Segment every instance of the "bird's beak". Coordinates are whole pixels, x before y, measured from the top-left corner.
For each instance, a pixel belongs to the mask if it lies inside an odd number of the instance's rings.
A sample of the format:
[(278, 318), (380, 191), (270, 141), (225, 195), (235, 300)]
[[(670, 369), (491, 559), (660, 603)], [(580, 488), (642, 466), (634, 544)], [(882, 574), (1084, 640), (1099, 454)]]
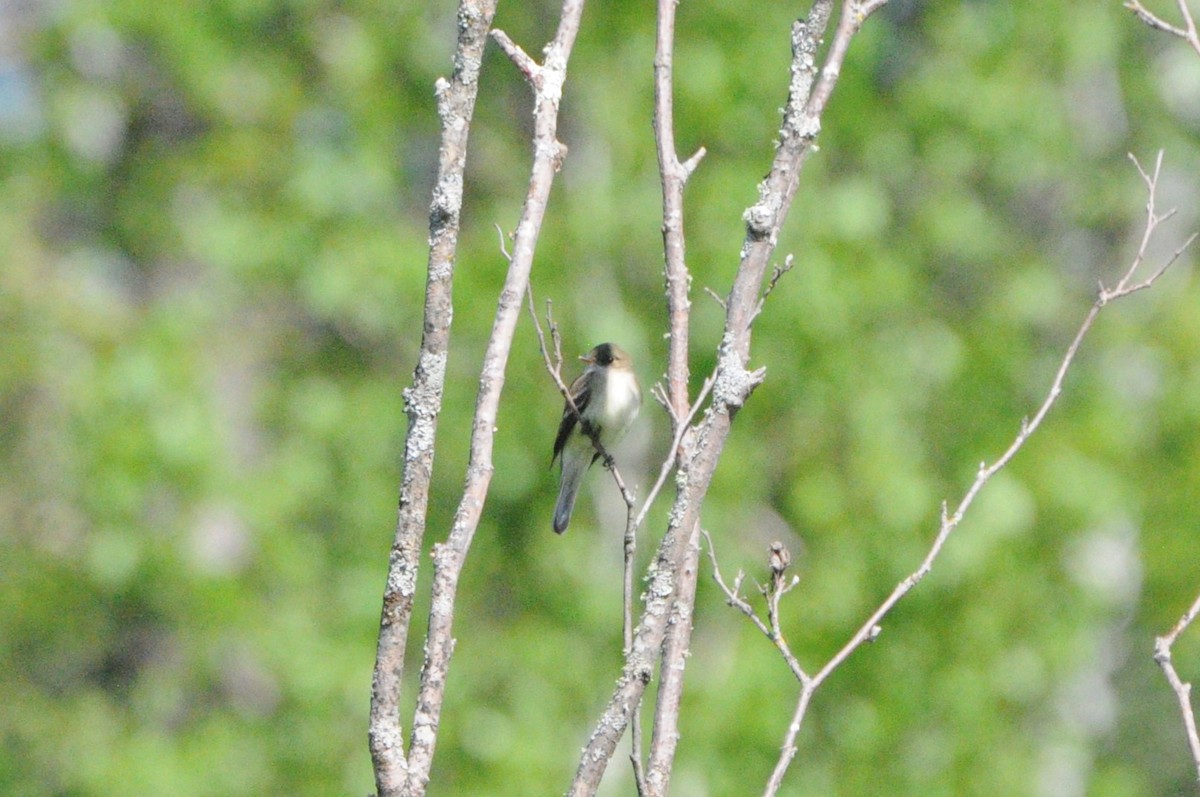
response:
[(579, 359), (589, 364), (595, 364), (595, 359), (589, 355), (580, 355)]

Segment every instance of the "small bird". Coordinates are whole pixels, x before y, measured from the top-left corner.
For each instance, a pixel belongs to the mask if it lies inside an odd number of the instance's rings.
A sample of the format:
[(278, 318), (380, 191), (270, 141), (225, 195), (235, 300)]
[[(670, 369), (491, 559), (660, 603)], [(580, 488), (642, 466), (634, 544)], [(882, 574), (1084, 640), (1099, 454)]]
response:
[(602, 343), (580, 358), (589, 365), (570, 387), (570, 396), (583, 421), (573, 412), (570, 403), (566, 403), (554, 446), (552, 462), (560, 457), (562, 469), (559, 493), (553, 517), (553, 530), (561, 535), (567, 529), (580, 485), (584, 475), (600, 454), (593, 442), (591, 434), (595, 434), (607, 452), (622, 437), (638, 414), (641, 403), (641, 391), (628, 354), (613, 343)]

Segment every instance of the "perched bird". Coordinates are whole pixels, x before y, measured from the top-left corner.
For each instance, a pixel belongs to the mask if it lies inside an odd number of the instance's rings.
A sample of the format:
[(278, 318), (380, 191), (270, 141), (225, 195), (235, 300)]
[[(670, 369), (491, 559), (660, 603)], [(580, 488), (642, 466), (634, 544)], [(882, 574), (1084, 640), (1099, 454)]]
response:
[(628, 354), (613, 343), (602, 343), (580, 358), (589, 365), (572, 384), (569, 391), (580, 417), (572, 411), (570, 402), (566, 403), (554, 446), (552, 462), (560, 457), (562, 469), (559, 493), (553, 517), (553, 531), (562, 534), (568, 526), (583, 475), (600, 455), (590, 435), (595, 433), (606, 452), (622, 437), (637, 415), (641, 404), (641, 391)]

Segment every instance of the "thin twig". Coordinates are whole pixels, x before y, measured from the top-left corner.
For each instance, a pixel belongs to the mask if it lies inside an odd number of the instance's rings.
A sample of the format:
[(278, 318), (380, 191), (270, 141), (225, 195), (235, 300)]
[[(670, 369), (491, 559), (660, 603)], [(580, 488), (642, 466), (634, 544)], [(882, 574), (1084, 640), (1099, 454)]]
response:
[(1182, 680), (1173, 666), (1172, 657), (1172, 647), (1179, 636), (1187, 629), (1200, 613), (1200, 596), (1198, 596), (1188, 610), (1167, 634), (1156, 639), (1154, 651), (1154, 659), (1159, 665), (1177, 697), (1193, 762), (1197, 769), (1197, 776), (1200, 780), (1200, 738), (1193, 708), (1190, 698), (1191, 684)]
[[(1192, 622), (1200, 611), (1200, 597), (1197, 597), (1188, 611), (1168, 634), (1155, 640), (1154, 656), (1177, 697), (1190, 751), (1200, 780), (1200, 738), (1190, 697), (1191, 685), (1180, 678), (1172, 663), (1172, 647), (1177, 638)], [(1185, 0), (1177, 0), (1177, 6), (1186, 27), (1182, 28), (1172, 25), (1148, 10), (1137, 0), (1126, 0), (1125, 7), (1135, 13), (1141, 21), (1150, 27), (1184, 39), (1195, 52), (1200, 56), (1200, 40), (1194, 18)], [(1197, 234), (1193, 233), (1160, 268), (1144, 281), (1128, 288), (1127, 293), (1147, 288), (1161, 276), (1196, 239)], [(1147, 186), (1150, 195), (1147, 206), (1148, 220), (1155, 220), (1153, 207), (1154, 191), (1162, 159), (1161, 150), (1157, 158), (1153, 175), (1148, 175), (1136, 159), (1130, 156)], [(1140, 252), (1145, 249), (1145, 239), (1152, 230), (1149, 221)], [(1172, 211), (1159, 218), (1164, 220), (1172, 215)], [(1125, 281), (1132, 277), (1132, 268)]]
[(794, 256), (788, 253), (783, 264), (775, 266), (772, 270), (772, 274), (762, 295), (759, 300), (754, 312), (754, 319), (757, 319), (763, 310), (767, 299), (776, 287), (782, 276), (791, 271), (794, 265)]
[(1198, 597), (1189, 609), (1180, 619), (1168, 634), (1160, 638), (1169, 647), (1173, 646), (1178, 637), (1187, 629), (1200, 613), (1200, 597)]
[(651, 506), (679, 459), (685, 437), (691, 429), (691, 424), (698, 412), (704, 404), (713, 386), (713, 378), (707, 377), (697, 397), (682, 420), (677, 426), (668, 454), (661, 467), (658, 477), (643, 501), (642, 507), (636, 517), (634, 524), (635, 528), (640, 528)]
[(714, 300), (723, 311), (727, 310), (726, 300), (724, 299), (709, 286), (703, 286), (703, 289), (708, 296)]
[[(1113, 289), (1100, 286), (1098, 295), (1063, 357), (1046, 396), (1031, 419), (1024, 419), (1014, 440), (992, 464), (981, 463), (975, 478), (953, 511), (943, 501), (939, 530), (919, 567), (901, 582), (851, 637), (849, 641), (814, 674), (810, 675), (798, 664), (781, 637), (778, 618), (778, 584), (768, 592), (768, 622), (764, 623), (738, 593), (739, 579), (731, 590), (720, 577), (710, 543), (710, 554), (714, 567), (714, 576), (730, 603), (745, 615), (775, 643), (801, 686), (792, 720), (788, 727), (779, 759), (764, 792), (764, 797), (775, 796), (796, 752), (796, 738), (813, 695), (823, 682), (863, 644), (875, 640), (881, 632), (881, 623), (894, 606), (928, 574), (950, 536), (960, 524), (977, 495), (992, 478), (1011, 461), (1041, 424), (1060, 396), (1066, 376), (1084, 339), (1099, 313), (1108, 303), (1152, 286), (1180, 256), (1197, 236), (1193, 235), (1157, 269), (1142, 281), (1134, 281), (1145, 260), (1151, 238), (1160, 224), (1173, 216), (1174, 210), (1159, 215), (1155, 205), (1163, 155), (1160, 150), (1152, 172), (1147, 172), (1134, 156), (1130, 156), (1145, 184), (1147, 193), (1145, 223), (1137, 252)], [(1169, 636), (1160, 639), (1156, 648), (1156, 657), (1180, 699), (1192, 749), (1200, 774), (1200, 741), (1197, 737), (1188, 694), (1191, 687), (1180, 682), (1170, 663), (1170, 644), (1200, 612), (1200, 598)]]
[(499, 249), (505, 260), (511, 263), (512, 256), (507, 247), (507, 242), (510, 237), (503, 230), (499, 224), (493, 224), (499, 238)]
[(786, 256), (783, 264), (774, 267), (771, 277), (763, 294), (764, 299), (770, 295), (776, 287), (782, 276), (791, 271), (794, 265), (794, 255), (790, 253)]
[(679, 420), (674, 414), (674, 409), (670, 402), (666, 389), (661, 381), (653, 383), (650, 391), (652, 397), (661, 405), (671, 418), (673, 428), (677, 425)]
[(503, 31), (499, 29), (494, 29), (490, 32), (492, 37), (517, 68), (536, 90), (541, 88), (542, 67), (518, 45)]
[(867, 0), (858, 4), (858, 13), (860, 21), (864, 21), (868, 17), (887, 3), (889, 0)]
[(707, 531), (701, 531), (708, 544), (708, 556), (713, 568), (713, 578), (726, 597), (727, 603), (741, 612), (777, 647), (797, 680), (805, 684), (811, 677), (804, 671), (797, 658), (790, 649), (779, 628), (779, 599), (799, 582), (795, 577), (787, 582), (782, 578), (785, 567), (776, 572), (773, 567), (771, 587), (762, 590), (768, 599), (768, 620), (764, 622), (745, 598), (740, 593), (741, 584), (745, 576), (740, 570), (731, 588), (722, 577), (711, 537)]
[[(631, 517), (627, 517), (624, 551), (623, 576), (623, 656), (627, 657), (631, 654), (633, 643), (634, 589), (634, 574), (636, 559), (636, 527)], [(642, 731), (638, 706), (630, 723), (630, 761), (638, 797), (647, 797), (648, 790), (642, 756)], [(632, 504), (628, 509), (632, 513)]]
[(1177, 6), (1184, 21), (1183, 29), (1171, 24), (1145, 8), (1139, 0), (1127, 0), (1123, 6), (1135, 14), (1143, 23), (1152, 28), (1184, 39), (1195, 52), (1200, 56), (1200, 38), (1192, 13), (1184, 0), (1177, 0)]
[[(683, 436), (680, 447), (686, 453), (679, 462), (676, 495), (665, 532), (648, 571), (644, 608), (635, 631), (632, 645), (614, 689), (581, 754), (579, 766), (568, 793), (570, 797), (592, 796), (649, 683), (673, 614), (681, 570), (693, 553), (701, 510), (736, 415), (765, 377), (764, 369), (750, 369), (750, 321), (762, 288), (766, 267), (793, 200), (805, 160), (814, 147), (822, 113), (836, 83), (851, 30), (838, 28), (846, 39), (840, 46), (836, 40), (822, 65), (816, 57), (831, 16), (834, 0), (814, 0), (810, 14), (793, 25), (791, 78), (776, 150), (766, 179), (760, 185), (758, 202), (744, 213), (746, 232), (737, 271), (726, 303), (725, 326), (717, 351), (710, 403), (701, 420)], [(674, 291), (667, 289), (672, 314), (671, 361), (686, 364), (686, 350), (676, 333)], [(671, 395), (675, 418), (684, 416), (688, 405), (685, 391)], [(676, 377), (669, 364), (668, 374), (671, 391), (687, 382)], [(656, 56), (656, 67), (670, 63)], [(661, 73), (656, 72), (656, 86), (662, 85)], [(660, 0), (660, 11), (672, 0)], [(665, 228), (675, 217), (664, 217)]]

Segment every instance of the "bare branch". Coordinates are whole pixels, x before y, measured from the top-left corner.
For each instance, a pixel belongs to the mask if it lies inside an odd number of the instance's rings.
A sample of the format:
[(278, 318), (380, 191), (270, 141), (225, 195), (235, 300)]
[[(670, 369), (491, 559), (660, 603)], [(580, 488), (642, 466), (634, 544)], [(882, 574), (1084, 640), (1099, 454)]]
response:
[(763, 293), (756, 306), (752, 320), (755, 320), (761, 313), (765, 306), (766, 300), (776, 287), (782, 276), (792, 270), (794, 263), (794, 256), (788, 253), (783, 264), (773, 267), (771, 276)]
[(949, 536), (957, 527), (979, 492), (993, 476), (1007, 465), (1037, 429), (1059, 398), (1066, 375), (1084, 338), (1091, 328), (1100, 310), (1110, 301), (1129, 295), (1140, 288), (1128, 284), (1140, 263), (1144, 260), (1150, 237), (1161, 218), (1154, 214), (1154, 193), (1157, 183), (1157, 168), (1154, 177), (1147, 182), (1149, 195), (1147, 220), (1141, 243), (1130, 267), (1116, 287), (1110, 291), (1102, 291), (1085, 318), (1061, 361), (1047, 395), (1031, 419), (1023, 420), (1019, 432), (1009, 446), (996, 461), (989, 465), (982, 463), (976, 477), (952, 513), (943, 510), (939, 531), (928, 554), (917, 570), (898, 585), (892, 594), (868, 620), (849, 642), (814, 678), (821, 681), (860, 644), (874, 634), (873, 630), (896, 602), (927, 574)]
[(710, 562), (713, 568), (713, 578), (726, 596), (727, 604), (739, 610), (766, 636), (770, 639), (771, 633), (769, 627), (758, 617), (753, 608), (740, 594), (740, 586), (744, 574), (739, 570), (733, 587), (729, 586), (723, 577), (716, 556), (714, 544), (707, 530), (702, 530), (702, 534), (708, 544), (708, 551)]
[(670, 403), (670, 399), (662, 382), (660, 381), (653, 384), (650, 391), (652, 396), (667, 412), (671, 417), (673, 426), (678, 424), (679, 419), (673, 415), (673, 408)]
[(1196, 238), (1197, 234), (1193, 233), (1161, 266), (1148, 277), (1140, 282), (1131, 284), (1132, 280), (1144, 261), (1149, 243), (1158, 226), (1175, 215), (1176, 210), (1172, 209), (1161, 215), (1156, 212), (1156, 193), (1163, 160), (1163, 150), (1157, 153), (1153, 173), (1147, 173), (1135, 156), (1131, 152), (1130, 157), (1147, 187), (1146, 222), (1137, 254), (1120, 280), (1114, 288), (1106, 289), (1101, 285), (1098, 303), (1103, 304), (1149, 287), (1171, 267)]
[(552, 300), (546, 299), (546, 307), (547, 326), (550, 330), (553, 342), (554, 354), (553, 362), (546, 341), (545, 336), (536, 312), (532, 283), (526, 285), (527, 307), (533, 321), (535, 332), (546, 369), (551, 376), (560, 393), (564, 397), (575, 417), (579, 418), (579, 412), (561, 373), (561, 369), (564, 361), (562, 356), (560, 339), (557, 325), (553, 318), (552, 311)]
[(810, 676), (805, 672), (787, 644), (779, 627), (779, 599), (798, 583), (797, 579), (788, 580), (783, 576), (787, 565), (777, 568), (774, 564), (776, 560), (775, 546), (779, 546), (782, 553), (787, 553), (780, 542), (774, 543), (769, 561), (772, 577), (768, 587), (760, 589), (768, 599), (768, 620), (764, 622), (740, 593), (740, 586), (744, 576), (740, 570), (732, 588), (722, 578), (711, 537), (707, 532), (703, 533), (708, 544), (709, 558), (712, 565), (714, 579), (726, 597), (727, 603), (740, 611), (777, 647), (795, 676), (803, 684), (810, 680)]
[(669, 327), (669, 341), (667, 378), (668, 394), (674, 417), (682, 417), (688, 404), (688, 385), (689, 379), (688, 350), (691, 276), (686, 266), (685, 245), (683, 226), (683, 193), (686, 182), (705, 154), (703, 146), (684, 164), (678, 159), (674, 130), (673, 107), (673, 70), (676, 0), (659, 0), (657, 8), (656, 46), (654, 66), (655, 103), (654, 126), (663, 197), (663, 229), (665, 264), (664, 271)]
[(725, 300), (711, 288), (704, 285), (703, 289), (707, 295), (717, 303), (723, 311), (727, 311), (727, 305)]
[(678, 728), (679, 713), (683, 690), (684, 673), (690, 644), (698, 573), (699, 546), (697, 525), (688, 548), (688, 555), (680, 568), (675, 598), (671, 605), (667, 631), (663, 643), (659, 685), (655, 709), (655, 718), (645, 781), (648, 795), (664, 797), (668, 792), (675, 754), (680, 735)]
[(1157, 638), (1154, 650), (1154, 658), (1159, 665), (1177, 697), (1186, 732), (1190, 752), (1200, 779), (1200, 734), (1198, 734), (1196, 720), (1190, 698), (1191, 684), (1181, 680), (1172, 663), (1172, 647), (1179, 636), (1187, 629), (1200, 613), (1200, 596), (1198, 596), (1190, 607), (1168, 634)]
[(713, 382), (711, 377), (706, 379), (695, 401), (682, 421), (676, 425), (676, 432), (666, 459), (664, 461), (656, 481), (644, 499), (642, 507), (635, 520), (635, 527), (640, 528), (650, 507), (660, 491), (678, 461), (684, 439), (691, 428), (691, 424), (699, 410), (704, 404), (712, 388)]
[(494, 225), (499, 238), (499, 249), (506, 261), (511, 262), (512, 256), (507, 247), (507, 242), (510, 238), (503, 230), (499, 224)]
[[(764, 793), (764, 797), (775, 795), (796, 752), (795, 740), (813, 694), (830, 675), (866, 642), (874, 641), (881, 632), (881, 622), (896, 604), (928, 574), (946, 542), (961, 522), (977, 495), (992, 478), (1011, 461), (1041, 424), (1060, 396), (1065, 378), (1083, 341), (1101, 310), (1110, 302), (1151, 286), (1197, 236), (1191, 236), (1166, 263), (1145, 280), (1134, 284), (1133, 279), (1145, 259), (1149, 243), (1158, 225), (1173, 214), (1158, 215), (1155, 208), (1157, 185), (1163, 159), (1160, 151), (1153, 173), (1147, 173), (1134, 158), (1134, 163), (1143, 179), (1148, 195), (1145, 225), (1139, 247), (1130, 264), (1114, 288), (1101, 290), (1064, 355), (1047, 394), (1033, 416), (1022, 420), (1018, 433), (1005, 451), (991, 464), (981, 463), (975, 478), (952, 512), (943, 501), (939, 530), (919, 567), (901, 582), (851, 637), (849, 641), (814, 674), (808, 677), (781, 642), (778, 614), (778, 575), (772, 591), (768, 590), (768, 624), (756, 617), (744, 600), (728, 589), (716, 573), (716, 578), (732, 604), (746, 615), (775, 642), (801, 685), (792, 721), (789, 725), (780, 756)], [(1160, 640), (1156, 648), (1156, 657), (1180, 699), (1191, 745), (1196, 738), (1187, 685), (1181, 684), (1170, 663), (1170, 643), (1200, 612), (1200, 598), (1171, 634)], [(1200, 772), (1200, 739), (1192, 748)]]
[(867, 0), (858, 4), (858, 13), (860, 24), (864, 21), (872, 14), (886, 4), (889, 0)]
[[(1197, 732), (1196, 720), (1190, 698), (1191, 684), (1181, 680), (1172, 663), (1172, 647), (1176, 639), (1192, 622), (1200, 611), (1200, 596), (1167, 636), (1156, 638), (1154, 657), (1176, 695), (1184, 724), (1191, 755), (1200, 778), (1200, 736)], [(1148, 174), (1134, 156), (1130, 156), (1147, 186), (1147, 223), (1138, 257), (1125, 276), (1113, 291), (1107, 291), (1101, 286), (1100, 300), (1116, 298), (1150, 287), (1198, 237), (1195, 233), (1182, 244), (1164, 264), (1143, 281), (1132, 285), (1128, 284), (1142, 259), (1148, 239), (1156, 225), (1173, 215), (1173, 210), (1160, 217), (1155, 215), (1154, 204), (1155, 191), (1163, 157), (1161, 150), (1157, 156), (1153, 174)], [(1184, 23), (1183, 28), (1172, 25), (1148, 10), (1137, 0), (1127, 0), (1124, 5), (1149, 27), (1184, 39), (1196, 54), (1200, 56), (1200, 40), (1194, 18), (1185, 0), (1177, 0), (1177, 6)]]
[(702, 146), (693, 153), (693, 155), (681, 164), (683, 178), (685, 182), (691, 175), (697, 167), (702, 159), (706, 156), (707, 152), (706, 148)]
[(490, 32), (492, 37), (530, 84), (536, 89), (540, 88), (542, 67), (532, 58), (503, 31), (499, 29), (495, 29)]
[(1168, 647), (1173, 646), (1178, 637), (1187, 629), (1200, 613), (1200, 595), (1195, 601), (1189, 609), (1180, 619), (1167, 635), (1161, 638)]
[[(567, 149), (557, 140), (557, 119), (568, 59), (578, 31), (582, 12), (582, 0), (564, 0), (557, 33), (545, 50), (545, 61), (530, 84), (534, 87), (534, 154), (527, 195), (513, 239), (512, 253), (485, 354), (475, 410), (464, 491), (446, 541), (433, 546), (434, 571), (425, 652), (413, 723), (404, 794), (414, 796), (425, 794), (435, 749), (448, 669), (454, 647), (453, 620), (459, 578), (481, 516), (493, 473), (492, 454), (498, 407), (513, 337), (528, 282), (536, 243), (553, 181)], [(389, 797), (397, 792), (381, 793), (379, 797)]]
[(441, 409), (451, 321), (451, 293), (458, 238), (467, 141), (478, 88), (479, 67), (496, 6), (495, 0), (461, 0), (458, 11), (459, 35), (451, 78), (437, 81), (437, 100), (442, 132), (437, 178), (430, 207), (430, 242), (424, 310), (424, 333), (412, 384), (403, 394), (409, 420), (396, 528), (390, 555), (372, 683), (368, 733), (377, 791), (380, 797), (392, 797), (401, 793), (409, 775), (409, 759), (405, 756), (399, 699), (427, 514), (438, 417)]
[[(633, 643), (634, 589), (634, 572), (636, 564), (636, 525), (631, 517), (627, 517), (624, 551), (623, 574), (623, 655), (629, 657)], [(642, 730), (636, 709), (630, 725), (630, 759), (638, 797), (645, 797), (650, 794), (642, 758)], [(628, 505), (631, 513), (633, 505)]]
[(770, 295), (776, 287), (782, 276), (791, 271), (794, 265), (794, 255), (790, 253), (786, 256), (783, 265), (773, 267), (772, 275), (763, 294), (764, 299)]
[(1165, 32), (1183, 39), (1200, 55), (1200, 41), (1193, 15), (1184, 0), (1177, 0), (1177, 5), (1185, 26), (1181, 28), (1173, 25), (1146, 9), (1139, 0), (1127, 0), (1123, 6), (1130, 10), (1145, 24), (1153, 29)]
[[(656, 44), (654, 67), (655, 102), (654, 127), (663, 197), (664, 278), (669, 326), (669, 340), (666, 397), (674, 439), (659, 479), (636, 520), (631, 518), (630, 537), (677, 459), (678, 450), (695, 408), (701, 403), (689, 401), (689, 340), (691, 276), (686, 264), (683, 197), (685, 185), (707, 152), (700, 146), (686, 162), (680, 163), (675, 137), (673, 114), (673, 70), (676, 0), (659, 0), (657, 7)], [(666, 797), (678, 736), (678, 717), (687, 652), (690, 641), (697, 569), (698, 548), (693, 541), (677, 564), (679, 577), (662, 648), (661, 681), (656, 704), (647, 775), (643, 779), (640, 767), (634, 762), (639, 794)], [(636, 753), (640, 736), (635, 708), (632, 734)], [(632, 654), (633, 640), (626, 636), (626, 656)], [(694, 539), (698, 521), (688, 531)]]
[[(740, 262), (727, 303), (725, 329), (717, 354), (717, 366), (712, 385), (712, 402), (701, 421), (683, 437), (676, 498), (665, 533), (649, 571), (645, 606), (615, 689), (582, 754), (580, 764), (569, 793), (574, 797), (594, 794), (608, 761), (643, 695), (665, 634), (682, 569), (689, 556), (693, 536), (699, 524), (700, 511), (735, 414), (766, 375), (763, 369), (748, 370), (750, 322), (762, 285), (766, 266), (797, 187), (802, 165), (818, 133), (820, 115), (837, 79), (837, 66), (845, 51), (833, 49), (825, 64), (835, 68), (821, 75), (823, 95), (819, 98), (813, 90), (817, 73), (816, 55), (832, 10), (832, 0), (815, 0), (808, 18), (793, 25), (792, 79), (772, 168), (760, 187), (759, 202), (745, 213), (747, 232)], [(683, 416), (687, 400), (682, 391), (671, 395), (676, 417)], [(672, 352), (680, 343), (673, 315), (671, 338)], [(683, 294), (678, 285), (668, 287), (669, 307), (673, 307), (671, 296)], [(668, 369), (669, 389), (674, 391), (679, 378)], [(672, 362), (687, 361), (685, 355), (672, 354)], [(655, 68), (670, 62), (658, 57)], [(662, 83), (656, 71), (656, 86)]]

